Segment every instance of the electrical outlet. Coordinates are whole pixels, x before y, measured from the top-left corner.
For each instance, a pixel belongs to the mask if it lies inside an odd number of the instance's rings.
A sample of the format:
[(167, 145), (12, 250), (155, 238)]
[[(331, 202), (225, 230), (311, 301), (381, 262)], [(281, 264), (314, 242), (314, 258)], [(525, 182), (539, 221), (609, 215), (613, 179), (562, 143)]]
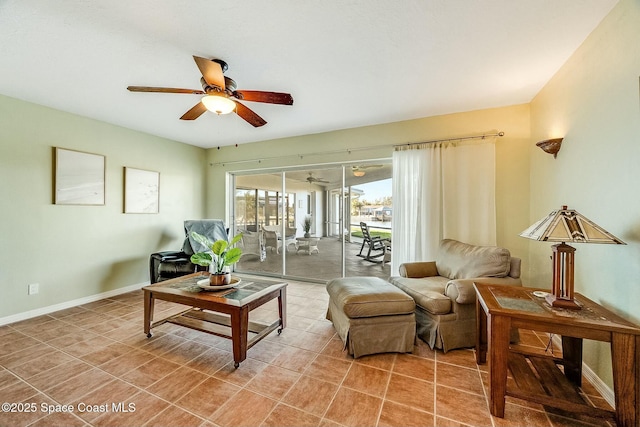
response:
[(29, 284), (28, 287), (28, 294), (31, 295), (38, 294), (39, 292), (39, 284), (37, 283), (33, 283), (35, 284)]

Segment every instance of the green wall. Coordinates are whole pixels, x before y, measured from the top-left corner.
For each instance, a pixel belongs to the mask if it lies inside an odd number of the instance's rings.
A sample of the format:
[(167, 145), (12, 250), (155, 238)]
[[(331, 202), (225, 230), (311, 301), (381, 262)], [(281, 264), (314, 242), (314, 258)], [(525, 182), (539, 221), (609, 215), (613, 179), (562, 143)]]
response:
[[(204, 211), (205, 150), (10, 98), (0, 95), (0, 294), (0, 319), (79, 299), (148, 281), (148, 255), (158, 250), (181, 248), (184, 233), (181, 226), (185, 218), (202, 218)], [(52, 204), (53, 146), (106, 155), (106, 206), (65, 206)], [(160, 214), (123, 214), (123, 166), (160, 171)], [(40, 283), (40, 293), (28, 296), (27, 289), (29, 283)]]
[[(531, 222), (562, 206), (568, 205), (626, 242), (627, 246), (615, 245), (576, 245), (575, 264), (576, 290), (633, 322), (640, 324), (640, 202), (638, 194), (640, 179), (640, 111), (639, 88), (640, 66), (640, 3), (636, 0), (621, 0), (617, 5), (531, 103), (531, 134), (534, 141), (557, 137), (565, 137), (556, 159), (531, 145)], [(530, 258), (526, 262), (533, 285), (548, 286), (551, 282), (550, 243), (530, 242)], [(612, 386), (610, 355), (608, 345), (588, 341), (585, 345), (585, 361), (607, 385)]]

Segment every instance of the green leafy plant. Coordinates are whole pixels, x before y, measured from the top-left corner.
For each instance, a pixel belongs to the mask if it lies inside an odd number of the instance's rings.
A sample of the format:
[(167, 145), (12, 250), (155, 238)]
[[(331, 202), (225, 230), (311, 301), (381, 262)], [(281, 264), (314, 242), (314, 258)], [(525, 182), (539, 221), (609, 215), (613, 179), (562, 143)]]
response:
[(302, 223), (301, 224), (305, 234), (308, 234), (311, 228), (312, 224), (312, 218), (310, 215), (306, 215)]
[(242, 254), (242, 250), (237, 247), (232, 247), (241, 240), (242, 234), (236, 234), (231, 241), (219, 240), (213, 242), (205, 236), (192, 231), (191, 235), (197, 242), (209, 248), (211, 252), (199, 252), (192, 255), (190, 259), (192, 263), (202, 266), (214, 265), (213, 274), (223, 274), (225, 271), (225, 267), (230, 266), (238, 262)]

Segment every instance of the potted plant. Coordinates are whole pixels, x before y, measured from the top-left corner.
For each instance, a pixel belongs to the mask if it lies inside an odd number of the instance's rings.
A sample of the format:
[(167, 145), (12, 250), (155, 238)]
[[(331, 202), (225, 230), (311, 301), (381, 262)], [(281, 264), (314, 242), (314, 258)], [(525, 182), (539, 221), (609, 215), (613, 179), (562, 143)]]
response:
[(190, 234), (197, 242), (209, 248), (210, 252), (199, 252), (192, 255), (190, 259), (192, 263), (203, 266), (214, 266), (210, 268), (210, 282), (212, 286), (227, 285), (231, 283), (231, 275), (229, 271), (229, 267), (239, 261), (243, 251), (237, 247), (231, 247), (241, 240), (242, 234), (236, 234), (231, 241), (219, 240), (213, 242), (206, 237), (195, 232)]
[(304, 231), (304, 237), (309, 239), (310, 235), (310, 230), (312, 223), (312, 219), (311, 215), (306, 215), (301, 225)]

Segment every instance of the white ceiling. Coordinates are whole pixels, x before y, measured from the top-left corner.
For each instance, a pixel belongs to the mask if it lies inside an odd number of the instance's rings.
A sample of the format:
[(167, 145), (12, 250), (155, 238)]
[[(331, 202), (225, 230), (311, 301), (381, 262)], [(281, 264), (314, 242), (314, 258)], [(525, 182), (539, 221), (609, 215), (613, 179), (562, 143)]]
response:
[[(319, 1), (283, 0), (0, 0), (0, 90), (1, 94), (202, 147), (213, 147), (335, 130), (529, 102), (618, 1), (614, 0), (330, 0)], [(194, 95), (127, 92), (127, 85), (175, 87), (200, 89), (200, 74), (191, 55), (222, 58), (230, 65), (226, 74), (236, 80), (239, 89), (291, 92), (294, 106), (244, 103), (269, 122), (261, 128), (254, 128), (234, 114), (222, 116), (207, 112), (196, 121), (182, 121), (178, 118), (200, 99)]]

